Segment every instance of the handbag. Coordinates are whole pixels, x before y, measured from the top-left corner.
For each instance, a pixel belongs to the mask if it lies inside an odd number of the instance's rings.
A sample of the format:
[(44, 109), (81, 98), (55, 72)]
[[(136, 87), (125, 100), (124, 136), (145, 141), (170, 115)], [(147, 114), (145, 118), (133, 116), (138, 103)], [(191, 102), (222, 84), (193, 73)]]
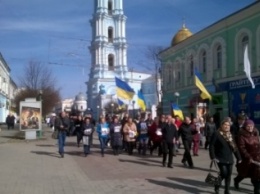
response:
[(58, 130), (54, 131), (52, 134), (52, 138), (54, 139), (58, 139), (58, 134), (59, 134)]
[(212, 161), (210, 165), (210, 171), (207, 176), (205, 180), (205, 182), (211, 185), (216, 186), (220, 186), (221, 184), (222, 179), (221, 178), (220, 173), (218, 172), (214, 174), (213, 175), (212, 165), (213, 167), (213, 163), (217, 170), (218, 170), (217, 166), (215, 161)]

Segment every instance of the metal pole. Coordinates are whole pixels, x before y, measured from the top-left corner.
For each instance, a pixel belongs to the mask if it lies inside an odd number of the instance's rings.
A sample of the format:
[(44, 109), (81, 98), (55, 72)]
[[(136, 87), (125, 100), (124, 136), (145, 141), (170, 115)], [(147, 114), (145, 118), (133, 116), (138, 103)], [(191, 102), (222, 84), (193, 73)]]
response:
[(39, 126), (41, 126), (41, 127), (38, 132), (39, 136), (39, 138), (42, 138), (42, 90), (40, 90), (38, 96), (38, 98), (40, 102), (41, 112), (41, 116), (40, 114), (41, 118), (39, 122), (41, 122)]

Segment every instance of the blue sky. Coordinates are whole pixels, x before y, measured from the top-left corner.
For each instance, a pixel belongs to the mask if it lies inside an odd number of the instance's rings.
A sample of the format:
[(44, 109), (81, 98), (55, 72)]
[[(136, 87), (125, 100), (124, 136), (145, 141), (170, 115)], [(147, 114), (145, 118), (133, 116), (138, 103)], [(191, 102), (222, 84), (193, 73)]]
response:
[[(28, 0), (24, 1), (18, 0), (0, 0), (0, 51), (11, 69), (11, 76), (19, 86), (18, 78), (23, 70), (25, 65), (31, 60), (37, 61), (45, 65), (50, 67), (57, 80), (57, 84), (61, 89), (62, 98), (73, 98), (80, 92), (86, 92), (85, 82), (88, 81), (88, 75), (90, 67), (90, 56), (88, 48), (91, 40), (91, 30), (89, 21), (92, 17), (94, 0)], [(226, 16), (256, 1), (254, 0), (124, 0), (124, 12), (127, 17), (126, 28), (126, 33), (128, 45), (128, 66), (133, 68), (137, 71), (145, 71), (149, 65), (149, 60), (146, 55), (146, 51), (149, 46), (156, 46), (169, 47), (173, 36), (181, 28), (184, 17), (187, 27), (194, 33), (199, 31)]]

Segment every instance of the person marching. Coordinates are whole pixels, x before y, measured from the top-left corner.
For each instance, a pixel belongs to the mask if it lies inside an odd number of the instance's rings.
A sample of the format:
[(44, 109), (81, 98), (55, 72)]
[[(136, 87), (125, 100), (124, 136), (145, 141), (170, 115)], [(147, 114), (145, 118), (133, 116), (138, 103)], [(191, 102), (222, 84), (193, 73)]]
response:
[(122, 126), (120, 122), (119, 121), (118, 117), (114, 117), (113, 122), (110, 126), (110, 129), (111, 143), (114, 155), (119, 155), (119, 152), (122, 146)]
[[(222, 181), (224, 178), (225, 182), (225, 194), (230, 194), (230, 186), (232, 171), (234, 161), (233, 160), (233, 153), (237, 159), (237, 163), (241, 163), (241, 159), (238, 148), (237, 147), (233, 138), (233, 136), (230, 130), (230, 127), (231, 123), (227, 120), (224, 119), (221, 123), (220, 129), (216, 131), (212, 136), (209, 148), (210, 159), (216, 162), (217, 162), (220, 172), (220, 174)], [(215, 188), (215, 193), (218, 194), (219, 192), (220, 185), (216, 185)]]
[(168, 154), (168, 163), (167, 167), (169, 168), (173, 168), (172, 164), (173, 154), (173, 147), (178, 137), (178, 134), (177, 129), (175, 123), (175, 119), (173, 119), (171, 115), (168, 115), (167, 118), (167, 122), (162, 129), (162, 141), (163, 159), (162, 164), (164, 168), (166, 166), (166, 162), (167, 156)]
[(158, 152), (158, 156), (161, 156), (162, 154), (162, 148), (161, 144), (162, 140), (162, 129), (159, 123), (159, 117), (155, 117), (154, 120), (154, 122), (151, 127), (149, 132), (149, 136), (150, 136), (153, 143), (153, 144), (150, 149), (150, 155), (153, 155), (153, 151), (158, 148), (159, 148)]
[(253, 121), (251, 120), (246, 120), (243, 127), (240, 131), (238, 135), (238, 148), (242, 158), (242, 162), (239, 164), (237, 164), (237, 169), (238, 173), (237, 177), (234, 178), (234, 185), (236, 189), (239, 189), (239, 184), (243, 179), (248, 177), (251, 178), (251, 181), (254, 187), (254, 194), (260, 194), (260, 150), (259, 133), (257, 129), (256, 129)]
[(197, 119), (198, 118), (194, 118), (192, 124), (192, 134), (193, 150), (193, 154), (194, 156), (198, 156), (199, 147), (200, 141), (200, 125)]
[(82, 139), (82, 134), (83, 136), (82, 132), (81, 128), (82, 130), (83, 121), (83, 117), (79, 115), (78, 117), (77, 115), (77, 118), (74, 123), (76, 135), (77, 137), (77, 146), (80, 147), (80, 142)]
[(142, 117), (140, 122), (137, 126), (138, 136), (139, 143), (138, 152), (140, 155), (142, 152), (142, 155), (146, 155), (146, 152), (148, 140), (148, 127), (146, 122), (144, 118)]
[(204, 149), (205, 148), (207, 151), (208, 147), (208, 146), (210, 142), (210, 140), (214, 132), (217, 130), (216, 127), (214, 120), (214, 118), (212, 115), (210, 118), (209, 116), (209, 121), (206, 123), (205, 128), (205, 134), (204, 134), (206, 138), (205, 145)]
[(70, 121), (68, 117), (66, 115), (66, 111), (65, 113), (64, 111), (60, 113), (60, 116), (55, 119), (55, 130), (58, 130), (58, 141), (59, 149), (59, 153), (62, 158), (64, 157), (64, 149), (67, 133), (69, 130), (70, 125)]
[(102, 157), (104, 157), (104, 152), (109, 133), (109, 126), (104, 117), (101, 117), (100, 122), (97, 127), (97, 130), (96, 130), (98, 134), (100, 143), (101, 153)]
[(192, 168), (194, 167), (193, 162), (190, 151), (191, 150), (192, 138), (192, 125), (190, 117), (185, 117), (184, 121), (181, 125), (178, 131), (179, 136), (181, 136), (183, 145), (185, 151), (183, 156), (182, 163), (185, 165), (183, 166), (187, 166), (187, 161), (190, 168)]
[(81, 130), (81, 132), (83, 135), (82, 140), (83, 138), (83, 148), (85, 156), (86, 157), (90, 152), (90, 146), (92, 141), (91, 138), (92, 140), (92, 135), (94, 131), (94, 127), (92, 123), (91, 122), (90, 118), (86, 117), (84, 120)]
[(128, 120), (126, 124), (124, 125), (123, 130), (124, 138), (127, 143), (127, 150), (129, 155), (132, 155), (133, 153), (133, 151), (136, 139), (137, 131), (136, 125), (133, 121), (131, 117), (128, 117)]

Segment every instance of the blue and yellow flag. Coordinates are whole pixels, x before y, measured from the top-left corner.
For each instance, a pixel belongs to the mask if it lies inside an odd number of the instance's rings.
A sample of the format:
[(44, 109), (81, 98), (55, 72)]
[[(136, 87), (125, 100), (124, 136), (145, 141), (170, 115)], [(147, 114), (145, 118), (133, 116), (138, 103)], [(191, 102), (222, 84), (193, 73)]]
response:
[(137, 102), (140, 108), (144, 111), (146, 110), (146, 104), (144, 98), (144, 97), (141, 90), (139, 90), (138, 93), (138, 97)]
[(176, 116), (177, 116), (182, 120), (184, 120), (184, 117), (182, 111), (177, 104), (173, 103), (172, 106), (173, 115)]
[(118, 104), (120, 109), (122, 109), (125, 105), (125, 103), (121, 100), (118, 98), (117, 101), (118, 99)]
[(199, 72), (195, 69), (194, 72), (195, 80), (195, 84), (199, 89), (201, 92), (200, 96), (201, 96), (202, 99), (207, 99), (212, 100), (212, 97), (207, 90), (203, 84), (201, 80), (202, 80)]
[(116, 90), (117, 92), (117, 96), (123, 99), (126, 99), (131, 100), (133, 97), (135, 93), (133, 89), (128, 85), (128, 83), (123, 81), (116, 77), (115, 76), (115, 80), (117, 88)]

